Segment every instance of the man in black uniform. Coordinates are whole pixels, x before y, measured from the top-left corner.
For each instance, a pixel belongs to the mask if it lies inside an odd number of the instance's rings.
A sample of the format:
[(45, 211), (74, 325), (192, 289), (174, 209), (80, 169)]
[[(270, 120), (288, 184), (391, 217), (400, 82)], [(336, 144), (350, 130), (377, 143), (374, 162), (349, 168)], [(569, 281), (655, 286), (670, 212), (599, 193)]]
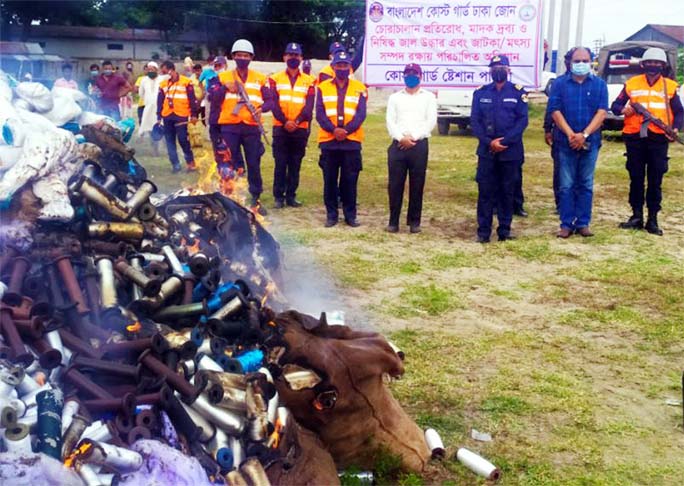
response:
[(473, 132), (480, 142), (477, 149), (478, 161), (477, 175), (478, 191), (477, 216), (478, 220), (477, 241), (481, 243), (489, 243), (491, 234), (494, 207), (497, 211), (498, 226), (497, 231), (499, 242), (515, 238), (511, 234), (511, 223), (513, 211), (515, 185), (524, 155), (522, 136), (528, 122), (528, 103), (527, 95), (523, 87), (509, 82), (510, 64), (508, 58), (502, 55), (493, 57), (489, 63), (491, 77), (493, 82), (477, 89), (474, 93), (471, 114), (471, 124)]

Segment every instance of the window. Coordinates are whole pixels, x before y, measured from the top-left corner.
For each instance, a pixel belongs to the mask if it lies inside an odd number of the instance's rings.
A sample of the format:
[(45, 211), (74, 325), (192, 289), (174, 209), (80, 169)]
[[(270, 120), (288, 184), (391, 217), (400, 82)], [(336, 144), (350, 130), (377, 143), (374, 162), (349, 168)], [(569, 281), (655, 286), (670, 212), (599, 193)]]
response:
[(113, 43), (109, 43), (111, 44), (107, 44), (107, 49), (110, 50), (117, 50), (122, 51), (124, 48), (123, 44)]

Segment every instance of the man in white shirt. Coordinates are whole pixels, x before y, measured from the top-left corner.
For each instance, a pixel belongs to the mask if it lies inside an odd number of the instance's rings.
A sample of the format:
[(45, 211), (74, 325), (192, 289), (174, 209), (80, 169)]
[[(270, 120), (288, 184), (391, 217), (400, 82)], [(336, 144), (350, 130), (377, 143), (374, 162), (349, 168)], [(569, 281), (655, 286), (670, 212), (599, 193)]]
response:
[(388, 186), (390, 213), (389, 222), (386, 231), (396, 234), (399, 230), (399, 222), (407, 173), (409, 180), (409, 200), (407, 222), (411, 233), (420, 233), (423, 194), (428, 156), (428, 139), (437, 122), (437, 106), (435, 94), (419, 87), (422, 71), (418, 64), (410, 63), (404, 68), (404, 78), (405, 88), (389, 97), (387, 108), (386, 119), (388, 131), (393, 140), (388, 150), (388, 161), (389, 179)]

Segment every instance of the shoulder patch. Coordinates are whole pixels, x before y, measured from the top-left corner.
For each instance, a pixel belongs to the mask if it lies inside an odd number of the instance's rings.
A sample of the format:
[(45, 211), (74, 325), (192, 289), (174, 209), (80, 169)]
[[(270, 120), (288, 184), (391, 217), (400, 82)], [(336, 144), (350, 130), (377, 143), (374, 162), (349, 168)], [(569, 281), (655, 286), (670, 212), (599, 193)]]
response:
[(522, 102), (527, 103), (528, 103), (528, 96), (527, 94), (523, 94), (520, 99), (521, 99)]
[(517, 90), (522, 90), (523, 88), (523, 86), (519, 84), (516, 84), (515, 87)]

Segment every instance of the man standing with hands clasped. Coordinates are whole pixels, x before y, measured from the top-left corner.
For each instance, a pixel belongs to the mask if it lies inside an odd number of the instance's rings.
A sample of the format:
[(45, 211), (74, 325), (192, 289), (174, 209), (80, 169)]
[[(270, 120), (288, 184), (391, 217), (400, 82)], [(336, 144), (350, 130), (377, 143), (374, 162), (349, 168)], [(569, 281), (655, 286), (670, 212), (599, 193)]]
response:
[(608, 95), (606, 83), (600, 78), (591, 74), (591, 53), (586, 47), (574, 47), (570, 55), (571, 75), (557, 78), (553, 86), (548, 109), (557, 128), (554, 132), (554, 144), (558, 144), (559, 180), (559, 201), (560, 229), (556, 235), (560, 238), (568, 238), (575, 232), (584, 237), (594, 236), (589, 227), (592, 212), (594, 171), (601, 142), (600, 129), (608, 109)]
[(528, 102), (527, 95), (523, 87), (509, 82), (510, 64), (507, 56), (498, 55), (491, 58), (489, 65), (492, 82), (474, 91), (471, 114), (471, 124), (473, 132), (480, 142), (477, 149), (478, 163), (476, 179), (478, 184), (477, 218), (478, 222), (477, 241), (481, 243), (489, 243), (491, 234), (494, 208), (496, 208), (498, 223), (497, 233), (499, 241), (515, 239), (511, 233), (515, 186), (524, 156), (522, 136), (528, 122)]
[(428, 158), (428, 139), (437, 122), (437, 104), (434, 94), (421, 88), (420, 84), (422, 69), (417, 63), (406, 64), (404, 71), (405, 88), (389, 97), (386, 116), (387, 129), (393, 140), (388, 150), (388, 187), (390, 214), (386, 232), (398, 233), (405, 182), (408, 174), (409, 182), (409, 201), (407, 221), (411, 233), (420, 233), (423, 194)]

